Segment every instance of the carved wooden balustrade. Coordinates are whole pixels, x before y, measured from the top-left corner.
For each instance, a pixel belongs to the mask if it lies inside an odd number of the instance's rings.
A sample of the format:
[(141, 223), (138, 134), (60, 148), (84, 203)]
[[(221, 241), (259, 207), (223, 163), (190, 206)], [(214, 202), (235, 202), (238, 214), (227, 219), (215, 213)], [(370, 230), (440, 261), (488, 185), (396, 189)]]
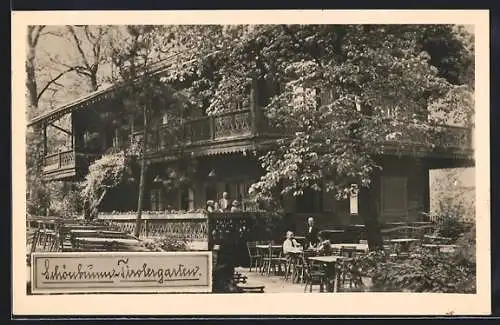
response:
[(420, 145), (433, 148), (446, 150), (446, 149), (469, 150), (472, 148), (472, 133), (470, 128), (455, 126), (443, 125), (436, 127), (430, 131), (415, 129), (410, 131), (409, 129), (396, 135), (393, 138), (387, 137), (387, 143), (396, 142), (405, 144)]
[[(202, 213), (167, 213), (143, 212), (141, 220), (141, 225), (140, 238), (146, 238), (165, 237), (189, 241), (203, 241), (208, 242), (208, 224), (206, 215)], [(99, 219), (107, 222), (124, 232), (133, 233), (135, 228), (136, 220), (136, 213), (100, 213)]]
[(68, 177), (72, 177), (76, 175), (78, 169), (85, 172), (88, 168), (88, 166), (99, 156), (95, 154), (79, 153), (72, 149), (58, 152), (45, 156), (43, 167), (44, 177), (51, 178)]

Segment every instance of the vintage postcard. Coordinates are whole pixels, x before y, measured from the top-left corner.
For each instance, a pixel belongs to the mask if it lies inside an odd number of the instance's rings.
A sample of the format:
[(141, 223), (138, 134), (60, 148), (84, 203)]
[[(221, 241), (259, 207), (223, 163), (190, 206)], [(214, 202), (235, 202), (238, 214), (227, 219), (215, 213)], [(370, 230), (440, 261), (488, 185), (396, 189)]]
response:
[(13, 100), (13, 314), (18, 315), (389, 315), (454, 315), (489, 314), (491, 309), (489, 174), (489, 17), (488, 11), (413, 11), (264, 10), (260, 11), (12, 12)]

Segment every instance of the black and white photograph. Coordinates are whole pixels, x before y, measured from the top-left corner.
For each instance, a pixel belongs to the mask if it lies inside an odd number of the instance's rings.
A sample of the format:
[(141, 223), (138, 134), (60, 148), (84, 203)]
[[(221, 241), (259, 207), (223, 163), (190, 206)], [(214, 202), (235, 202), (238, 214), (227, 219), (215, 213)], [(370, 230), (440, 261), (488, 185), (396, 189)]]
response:
[[(413, 294), (443, 294), (441, 300), (489, 295), (489, 255), (489, 222), (489, 156), (478, 158), (477, 152), (488, 155), (489, 140), (481, 130), (488, 129), (488, 100), (478, 87), (478, 71), (488, 58), (477, 60), (478, 43), (485, 54), (484, 37), (478, 31), (478, 22), (488, 15), (476, 15), (475, 20), (407, 21), (394, 22), (379, 12), (378, 19), (347, 22), (318, 13), (318, 19), (273, 20), (273, 11), (267, 11), (268, 20), (236, 19), (231, 23), (208, 19), (200, 22), (171, 23), (174, 19), (133, 19), (88, 21), (79, 18), (22, 20), (18, 25), (20, 49), (16, 84), (19, 138), (24, 147), (13, 147), (20, 152), (16, 182), (25, 182), (24, 191), (15, 192), (22, 205), (14, 217), (14, 259), (23, 263), (16, 266), (16, 283), (25, 283), (18, 295), (38, 301), (115, 298), (145, 293), (149, 302), (191, 296), (200, 301), (223, 297), (229, 304), (216, 307), (230, 313), (231, 300), (259, 304), (259, 297), (266, 297), (267, 313), (281, 300), (280, 294), (291, 296), (298, 311), (311, 299), (350, 297), (350, 304), (389, 295), (401, 305), (408, 295), (424, 303), (425, 296)], [(475, 310), (490, 310), (489, 297)], [(482, 194), (478, 194), (478, 178), (482, 178)], [(456, 308), (466, 313), (469, 307)]]

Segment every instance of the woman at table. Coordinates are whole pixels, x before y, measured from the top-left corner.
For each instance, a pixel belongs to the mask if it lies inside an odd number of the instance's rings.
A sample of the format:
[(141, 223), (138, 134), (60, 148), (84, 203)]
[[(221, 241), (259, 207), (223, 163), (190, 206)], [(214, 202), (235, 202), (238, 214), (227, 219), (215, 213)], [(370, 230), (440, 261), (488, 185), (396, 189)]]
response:
[(325, 234), (319, 233), (318, 236), (318, 241), (319, 243), (316, 249), (317, 253), (321, 256), (325, 256), (332, 255), (333, 251), (330, 240), (326, 238)]
[(296, 240), (294, 237), (294, 233), (291, 231), (287, 231), (285, 240), (283, 243), (283, 252), (285, 255), (289, 255), (290, 252), (294, 251), (294, 250), (302, 247), (302, 245), (296, 241)]

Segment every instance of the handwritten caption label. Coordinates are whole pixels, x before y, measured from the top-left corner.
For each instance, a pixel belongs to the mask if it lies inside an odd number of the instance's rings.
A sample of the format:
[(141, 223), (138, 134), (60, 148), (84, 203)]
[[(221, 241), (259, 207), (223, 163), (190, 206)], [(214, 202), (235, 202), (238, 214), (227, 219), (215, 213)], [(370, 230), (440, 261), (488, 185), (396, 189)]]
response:
[(68, 293), (141, 292), (211, 292), (211, 252), (173, 252), (131, 253), (121, 252), (77, 253), (53, 252), (51, 253), (33, 253), (32, 258), (31, 280), (33, 293)]

